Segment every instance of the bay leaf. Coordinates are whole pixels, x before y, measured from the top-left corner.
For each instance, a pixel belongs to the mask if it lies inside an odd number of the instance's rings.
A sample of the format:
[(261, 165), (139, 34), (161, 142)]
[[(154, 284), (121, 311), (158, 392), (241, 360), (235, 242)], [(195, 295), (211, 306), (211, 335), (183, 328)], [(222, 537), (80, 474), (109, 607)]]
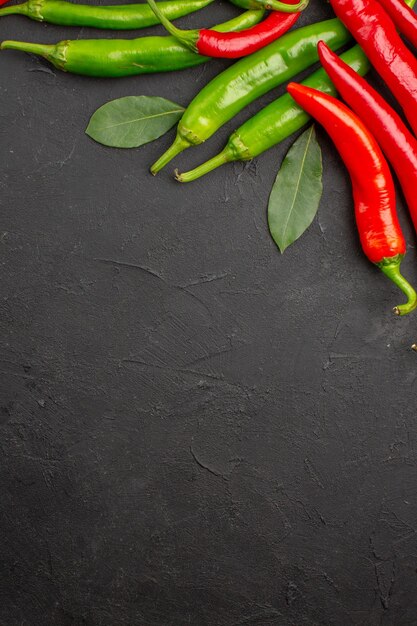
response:
[(177, 123), (183, 114), (184, 108), (164, 98), (155, 96), (129, 96), (109, 101), (94, 112), (86, 129), (86, 134), (99, 143), (107, 146), (119, 148), (135, 148), (159, 138)]
[(278, 173), (270, 195), (268, 207), (268, 222), (270, 232), (281, 253), (302, 235), (312, 222), (317, 212), (322, 192), (322, 160), (321, 149), (316, 137), (314, 126), (312, 125), (294, 142), (284, 159)]

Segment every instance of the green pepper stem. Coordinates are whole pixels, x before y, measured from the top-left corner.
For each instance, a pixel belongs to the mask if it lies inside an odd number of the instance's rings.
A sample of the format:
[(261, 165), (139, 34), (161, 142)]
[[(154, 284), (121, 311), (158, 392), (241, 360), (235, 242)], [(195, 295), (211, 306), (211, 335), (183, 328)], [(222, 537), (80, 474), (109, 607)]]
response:
[(188, 30), (188, 31), (180, 29), (173, 25), (162, 12), (154, 0), (147, 0), (148, 4), (156, 16), (167, 31), (179, 41), (194, 52), (198, 53), (197, 42), (199, 38), (199, 30)]
[(163, 155), (151, 166), (150, 171), (154, 176), (174, 158), (184, 150), (188, 148), (192, 145), (187, 139), (178, 134), (175, 139), (173, 143)]
[(14, 15), (18, 14), (23, 15), (27, 15), (28, 13), (28, 3), (26, 2), (24, 3), (6, 7), (0, 9), (0, 17), (6, 16), (9, 15)]
[(176, 180), (183, 183), (191, 182), (203, 176), (224, 164), (235, 160), (232, 154), (226, 145), (223, 151), (218, 154), (206, 162), (188, 172), (180, 173), (176, 169), (175, 174)]
[(45, 44), (41, 44), (25, 42), (9, 40), (9, 41), (5, 40), (0, 45), (0, 50), (8, 49), (15, 50), (36, 54), (46, 58), (49, 58), (56, 46), (52, 45)]
[(398, 255), (397, 257), (385, 258), (378, 265), (383, 273), (399, 287), (407, 297), (407, 303), (396, 306), (393, 310), (395, 314), (401, 316), (409, 313), (417, 307), (417, 293), (407, 280), (402, 275), (400, 271), (400, 267), (402, 255)]

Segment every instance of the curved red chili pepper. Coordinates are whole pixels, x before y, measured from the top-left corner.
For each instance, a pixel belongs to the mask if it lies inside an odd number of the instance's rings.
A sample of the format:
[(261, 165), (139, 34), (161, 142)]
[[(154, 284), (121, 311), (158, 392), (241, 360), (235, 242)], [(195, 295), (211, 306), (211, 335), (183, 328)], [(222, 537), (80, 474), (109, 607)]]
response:
[(186, 31), (176, 27), (162, 14), (153, 0), (147, 1), (168, 32), (193, 51), (202, 55), (210, 57), (231, 58), (239, 58), (251, 54), (277, 39), (290, 29), (296, 22), (300, 16), (300, 11), (307, 6), (309, 0), (301, 0), (298, 4), (293, 0), (286, 3), (297, 8), (297, 12), (286, 13), (274, 10), (264, 21), (249, 29), (243, 31), (230, 33), (221, 33), (210, 29), (190, 30)]
[(406, 249), (405, 240), (397, 217), (394, 186), (389, 167), (376, 141), (360, 119), (346, 106), (333, 97), (311, 88), (291, 82), (286, 88), (295, 101), (301, 106), (325, 128), (334, 142), (349, 172), (352, 183), (356, 219), (362, 247), (369, 260), (378, 265), (383, 272), (405, 293), (408, 299), (407, 303), (393, 309), (397, 314), (404, 315), (417, 307), (417, 293), (400, 273), (400, 263)]
[(300, 17), (300, 13), (286, 14), (274, 10), (263, 22), (245, 31), (232, 33), (221, 33), (208, 29), (201, 29), (198, 33), (198, 38), (195, 45), (199, 54), (212, 57), (231, 58), (239, 58), (250, 54), (258, 50), (277, 39), (290, 29)]
[(401, 40), (393, 22), (380, 4), (375, 0), (329, 0), (336, 14), (352, 34), (364, 51), (369, 60), (386, 83), (401, 105), (408, 120), (415, 133), (417, 133), (417, 60)]
[(362, 120), (378, 142), (395, 171), (401, 185), (416, 230), (417, 232), (417, 141), (396, 112), (388, 104), (380, 94), (368, 84), (364, 78), (360, 76), (332, 51), (324, 42), (319, 42), (318, 47), (320, 61), (340, 95)]
[(417, 19), (416, 15), (410, 7), (405, 4), (402, 0), (379, 0), (380, 3), (385, 9), (401, 33), (415, 46), (417, 46)]

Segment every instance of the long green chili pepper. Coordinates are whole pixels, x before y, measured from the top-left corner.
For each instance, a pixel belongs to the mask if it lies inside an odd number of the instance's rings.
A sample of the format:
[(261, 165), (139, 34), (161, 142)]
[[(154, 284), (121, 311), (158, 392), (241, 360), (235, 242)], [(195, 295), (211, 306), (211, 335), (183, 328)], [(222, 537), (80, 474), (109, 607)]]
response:
[[(67, 40), (53, 45), (30, 43), (15, 41), (5, 41), (0, 45), (0, 49), (13, 49), (36, 54), (45, 58), (57, 68), (61, 70), (77, 74), (99, 77), (117, 77), (180, 70), (201, 64), (211, 59), (192, 52), (173, 37), (169, 36), (155, 36), (128, 40), (123, 39)], [(264, 14), (263, 10), (248, 11), (229, 21), (214, 28), (221, 32), (236, 31), (249, 28), (260, 21)]]
[[(79, 4), (62, 0), (28, 0), (27, 2), (0, 9), (0, 17), (16, 14), (23, 15), (34, 20), (58, 25), (88, 27), (123, 30), (144, 28), (160, 22), (147, 4), (114, 5), (102, 6)], [(158, 5), (165, 17), (169, 19), (176, 19), (196, 11), (210, 4), (214, 0), (171, 0), (158, 3)]]
[[(305, 125), (311, 117), (286, 93), (265, 107), (231, 134), (224, 149), (211, 159), (190, 171), (182, 173), (176, 172), (176, 179), (181, 182), (190, 182), (195, 180), (226, 163), (236, 161), (248, 161), (263, 153), (285, 139)], [(363, 76), (370, 70), (370, 63), (359, 45), (356, 45), (341, 55), (342, 59), (359, 74)], [(331, 95), (337, 95), (336, 89), (324, 69), (320, 68), (301, 83), (306, 86), (311, 87)], [(412, 8), (417, 0), (404, 0)]]
[(349, 42), (350, 34), (337, 18), (310, 25), (291, 31), (269, 45), (249, 56), (242, 59), (222, 72), (204, 87), (187, 108), (178, 125), (176, 138), (173, 144), (151, 168), (151, 172), (155, 174), (177, 155), (189, 147), (200, 144), (210, 137), (224, 124), (251, 102), (294, 76), (318, 60), (317, 45), (320, 40), (325, 41), (334, 50)]

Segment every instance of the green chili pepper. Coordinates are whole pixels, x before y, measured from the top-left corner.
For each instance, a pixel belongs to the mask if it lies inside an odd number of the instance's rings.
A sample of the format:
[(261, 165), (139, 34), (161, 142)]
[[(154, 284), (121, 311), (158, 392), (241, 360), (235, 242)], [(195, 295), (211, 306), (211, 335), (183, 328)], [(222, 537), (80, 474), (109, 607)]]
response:
[[(28, 0), (28, 2), (0, 9), (0, 17), (17, 14), (26, 16), (33, 20), (61, 26), (90, 26), (94, 28), (104, 28), (122, 30), (152, 26), (160, 22), (147, 4), (125, 4), (105, 6), (97, 6), (88, 4), (77, 4), (60, 0)], [(170, 0), (170, 2), (160, 2), (158, 6), (167, 19), (175, 19), (201, 9), (209, 4), (214, 0)]]
[[(181, 182), (191, 182), (226, 163), (236, 161), (248, 161), (261, 154), (285, 139), (305, 125), (311, 117), (286, 93), (250, 118), (231, 135), (224, 149), (217, 155), (205, 163), (188, 172), (176, 173), (176, 178)], [(370, 69), (370, 63), (359, 45), (355, 45), (340, 57), (361, 76), (365, 75)], [(311, 87), (331, 95), (337, 96), (336, 89), (324, 69), (320, 68), (300, 84)], [(404, 0), (412, 8), (416, 0)]]
[[(117, 77), (179, 70), (198, 65), (211, 59), (192, 52), (173, 37), (167, 36), (156, 36), (127, 40), (106, 39), (86, 40), (73, 40), (63, 41), (54, 45), (30, 43), (15, 41), (5, 41), (0, 45), (0, 49), (12, 49), (36, 54), (42, 56), (54, 65), (58, 69), (77, 74), (100, 77)], [(227, 22), (213, 28), (221, 32), (236, 31), (249, 28), (260, 21), (265, 13), (261, 10), (246, 12)]]
[(173, 144), (150, 169), (154, 175), (178, 154), (191, 146), (200, 144), (210, 137), (224, 124), (251, 102), (294, 76), (318, 60), (317, 45), (320, 40), (324, 41), (333, 49), (339, 48), (350, 40), (350, 34), (339, 20), (332, 19), (297, 29), (288, 33), (269, 45), (251, 55), (240, 60), (221, 73), (205, 86), (189, 105), (179, 123), (176, 138)]
[[(29, 0), (24, 3), (0, 9), (0, 17), (15, 14), (23, 15), (37, 21), (42, 21), (53, 24), (67, 26), (92, 27), (106, 29), (116, 29), (120, 30), (144, 28), (160, 23), (153, 12), (147, 4), (139, 4), (100, 6), (79, 4), (62, 0)], [(159, 8), (168, 19), (176, 19), (196, 11), (210, 4), (214, 0), (171, 0), (159, 3)]]
[[(289, 94), (285, 93), (248, 120), (230, 136), (225, 148), (217, 155), (191, 171), (175, 175), (180, 182), (190, 182), (204, 175), (227, 162), (250, 160), (264, 152), (303, 127), (310, 120), (309, 116), (292, 98)], [(360, 46), (356, 45), (340, 57), (359, 74), (364, 76), (370, 68), (370, 64)], [(302, 84), (332, 95), (336, 95), (336, 89), (322, 67), (301, 83)]]

